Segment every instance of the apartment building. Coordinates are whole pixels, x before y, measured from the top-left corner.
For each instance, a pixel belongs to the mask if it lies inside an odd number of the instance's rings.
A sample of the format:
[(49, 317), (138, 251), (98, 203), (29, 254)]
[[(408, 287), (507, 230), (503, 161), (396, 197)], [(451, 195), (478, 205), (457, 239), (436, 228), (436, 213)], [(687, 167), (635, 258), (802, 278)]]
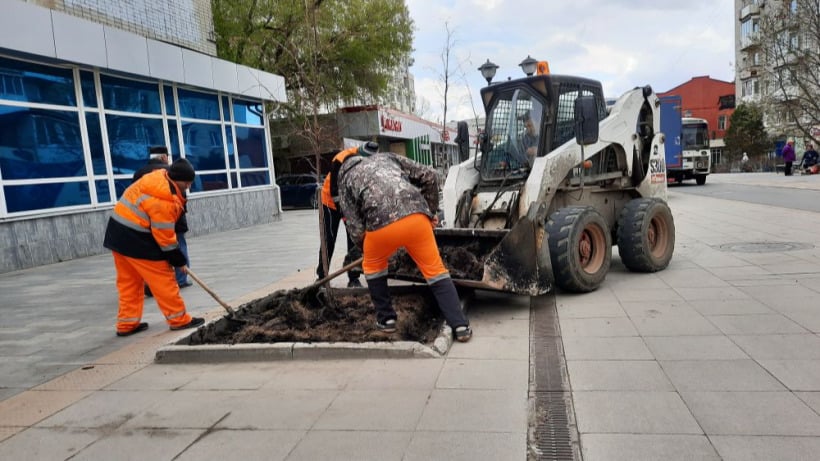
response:
[[(782, 145), (787, 138), (794, 138), (799, 153), (809, 140), (797, 126), (803, 125), (816, 137), (820, 137), (820, 125), (811, 126), (817, 124), (818, 114), (803, 109), (805, 98), (820, 91), (816, 83), (816, 78), (806, 80), (799, 77), (802, 70), (816, 75), (818, 62), (818, 42), (820, 22), (820, 3), (815, 0), (734, 0), (737, 19), (735, 31), (736, 69), (736, 92), (739, 103), (758, 103), (765, 110), (764, 123), (769, 134), (774, 137), (778, 146)], [(792, 73), (797, 68), (797, 74)]]

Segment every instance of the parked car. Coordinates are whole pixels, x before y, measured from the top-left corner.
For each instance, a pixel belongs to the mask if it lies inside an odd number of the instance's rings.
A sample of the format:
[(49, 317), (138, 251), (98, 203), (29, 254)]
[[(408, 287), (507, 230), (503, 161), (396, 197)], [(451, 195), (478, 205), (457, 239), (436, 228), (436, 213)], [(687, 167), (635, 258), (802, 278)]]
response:
[(321, 182), (316, 174), (295, 174), (293, 175), (282, 175), (275, 181), (280, 188), (281, 199), (283, 208), (318, 208), (319, 200), (318, 194), (321, 187)]

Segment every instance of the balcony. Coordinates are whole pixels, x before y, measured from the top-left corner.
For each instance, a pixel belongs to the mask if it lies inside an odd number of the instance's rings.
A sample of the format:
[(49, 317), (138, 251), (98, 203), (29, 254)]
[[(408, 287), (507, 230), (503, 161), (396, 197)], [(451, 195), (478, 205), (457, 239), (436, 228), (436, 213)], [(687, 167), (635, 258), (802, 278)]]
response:
[(760, 6), (755, 4), (751, 4), (743, 7), (740, 12), (740, 20), (742, 21), (752, 16), (760, 16)]
[(740, 50), (743, 51), (760, 46), (760, 33), (756, 32), (740, 38)]

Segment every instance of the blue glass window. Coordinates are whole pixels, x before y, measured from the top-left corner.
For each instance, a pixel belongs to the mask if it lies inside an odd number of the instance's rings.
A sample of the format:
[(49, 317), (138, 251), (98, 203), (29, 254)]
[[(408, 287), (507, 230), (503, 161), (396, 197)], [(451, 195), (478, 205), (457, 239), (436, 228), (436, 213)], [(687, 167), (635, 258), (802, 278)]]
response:
[(236, 128), (236, 142), (238, 151), (239, 163), (239, 168), (259, 168), (268, 166), (267, 152), (265, 138), (264, 129), (260, 128), (237, 127)]
[(98, 203), (108, 203), (112, 201), (108, 184), (108, 180), (95, 180), (95, 186)]
[(161, 110), (159, 92), (159, 88), (157, 84), (153, 84), (117, 78), (112, 76), (102, 75), (101, 80), (103, 96), (103, 101), (106, 109), (132, 112), (148, 114), (161, 114)]
[(268, 171), (258, 171), (256, 172), (242, 172), (241, 175), (242, 187), (246, 187), (266, 185), (270, 185), (270, 176)]
[(185, 156), (192, 164), (196, 170), (216, 170), (225, 169), (225, 159), (222, 132), (222, 126), (218, 124), (192, 123), (183, 123), (182, 129), (184, 142)]
[(105, 174), (105, 150), (103, 149), (102, 130), (100, 130), (100, 116), (95, 112), (87, 112), (85, 115), (85, 125), (88, 130), (88, 145), (91, 149), (91, 163), (94, 167), (94, 174)]
[(73, 72), (69, 69), (65, 69), (34, 64), (0, 57), (0, 99), (70, 106), (76, 106)]
[(198, 174), (191, 188), (192, 192), (208, 191), (213, 190), (222, 190), (228, 188), (227, 175), (223, 173), (221, 174)]
[(177, 92), (179, 100), (180, 113), (181, 117), (220, 121), (219, 104), (217, 95), (202, 93), (178, 88)]
[(128, 177), (130, 178), (124, 179), (115, 179), (114, 184), (115, 182), (116, 196), (115, 200), (119, 199), (127, 188), (132, 184), (132, 178)]
[(113, 170), (115, 174), (132, 174), (146, 163), (149, 157), (148, 150), (150, 146), (165, 145), (165, 139), (161, 120), (106, 114), (106, 120), (107, 130), (110, 147)]
[(25, 179), (86, 176), (86, 172), (78, 114), (75, 112), (0, 106), (0, 170), (4, 179)]
[(83, 104), (87, 107), (97, 108), (97, 100), (96, 95), (94, 78), (92, 73), (87, 71), (81, 71), (81, 91), (83, 99)]
[(175, 159), (180, 157), (180, 152), (179, 137), (177, 129), (177, 124), (176, 120), (168, 120), (168, 133), (170, 141), (172, 158)]
[(236, 168), (236, 161), (234, 153), (233, 137), (232, 133), (232, 129), (230, 125), (226, 125), (225, 128), (225, 135), (226, 143), (228, 148), (229, 162), (230, 168), (232, 169)]
[(90, 196), (87, 182), (68, 182), (64, 183), (21, 185), (16, 186), (6, 185), (4, 189), (7, 208), (10, 213), (59, 207), (82, 205), (90, 205)]
[(233, 101), (234, 121), (238, 123), (261, 126), (263, 125), (263, 118), (264, 113), (262, 104), (259, 102), (253, 102), (234, 99)]
[(223, 120), (228, 121), (232, 120), (231, 119), (230, 112), (230, 107), (228, 101), (228, 97), (226, 96), (222, 96), (221, 101), (222, 99)]
[(164, 98), (166, 113), (168, 115), (175, 115), (176, 113), (175, 106), (175, 102), (173, 94), (173, 87), (166, 85), (163, 87), (164, 91)]

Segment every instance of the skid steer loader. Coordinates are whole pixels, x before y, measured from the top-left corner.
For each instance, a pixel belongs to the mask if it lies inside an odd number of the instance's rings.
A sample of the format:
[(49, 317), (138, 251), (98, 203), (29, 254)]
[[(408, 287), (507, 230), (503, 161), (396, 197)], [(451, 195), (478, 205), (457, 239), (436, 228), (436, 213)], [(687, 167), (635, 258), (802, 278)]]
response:
[[(569, 292), (588, 292), (599, 288), (609, 270), (613, 245), (617, 245), (622, 264), (634, 272), (652, 272), (664, 269), (672, 257), (675, 240), (674, 222), (666, 200), (664, 137), (660, 130), (660, 101), (649, 86), (629, 90), (608, 110), (600, 83), (586, 78), (547, 74), (490, 84), (481, 90), (486, 116), (485, 130), (479, 135), (480, 154), (450, 169), (443, 188), (443, 224), (434, 231), (445, 262), (458, 285), (538, 296), (551, 290), (554, 284)], [(463, 263), (465, 252), (480, 268), (466, 276), (453, 274), (453, 267)]]

